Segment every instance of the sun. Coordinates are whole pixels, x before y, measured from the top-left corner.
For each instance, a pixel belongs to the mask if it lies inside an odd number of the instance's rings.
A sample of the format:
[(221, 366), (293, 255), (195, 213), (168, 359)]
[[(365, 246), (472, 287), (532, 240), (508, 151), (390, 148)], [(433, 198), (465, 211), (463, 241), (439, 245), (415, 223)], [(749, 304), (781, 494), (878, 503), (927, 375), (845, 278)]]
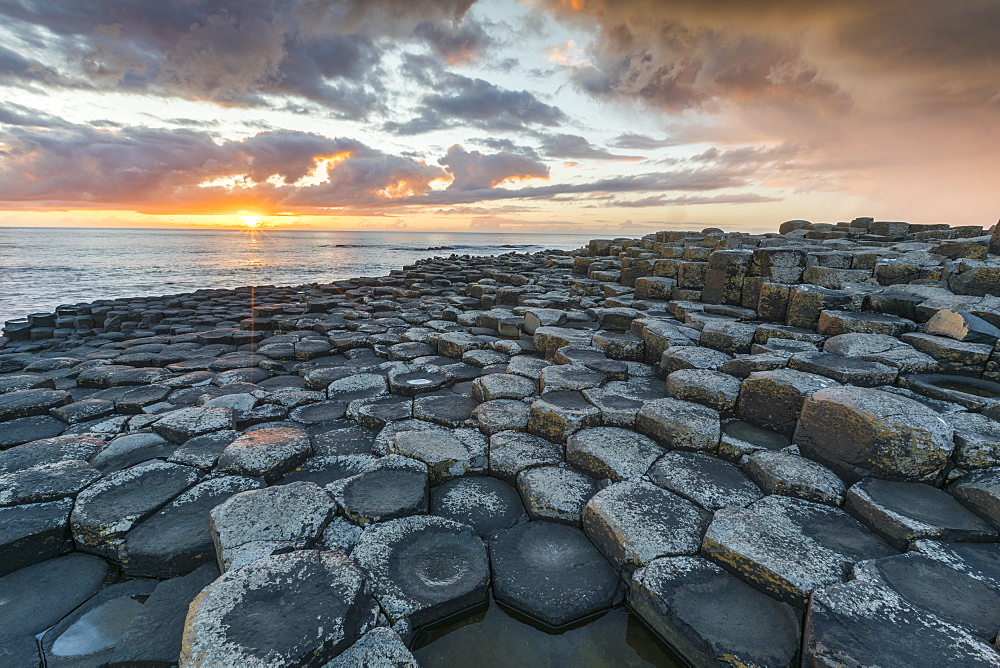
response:
[(240, 218), (242, 223), (245, 227), (253, 229), (257, 228), (261, 225), (262, 221), (260, 216), (248, 215), (241, 215)]

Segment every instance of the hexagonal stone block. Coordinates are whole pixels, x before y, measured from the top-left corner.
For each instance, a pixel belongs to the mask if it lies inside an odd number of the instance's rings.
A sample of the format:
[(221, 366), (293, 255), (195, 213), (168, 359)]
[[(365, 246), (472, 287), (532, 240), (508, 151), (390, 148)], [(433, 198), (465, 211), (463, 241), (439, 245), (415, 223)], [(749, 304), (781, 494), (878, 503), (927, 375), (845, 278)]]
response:
[(939, 478), (954, 446), (951, 427), (933, 410), (916, 401), (899, 395), (866, 388), (835, 387), (817, 391), (804, 402), (795, 440), (804, 455), (828, 466), (846, 480), (855, 480), (869, 475), (896, 479), (932, 482)]
[(413, 516), (373, 525), (364, 530), (351, 556), (370, 578), (374, 593), (392, 623), (406, 618), (414, 628), (443, 619), (474, 605), (482, 603), (486, 598), (490, 572), (486, 549), (482, 541), (469, 526), (436, 516)]
[(514, 399), (518, 400), (537, 394), (537, 384), (531, 380), (522, 376), (510, 373), (498, 373), (477, 377), (472, 383), (472, 395), (476, 400), (481, 402), (499, 399)]
[(419, 664), (395, 631), (387, 627), (376, 627), (367, 633), (341, 654), (323, 666), (323, 668), (355, 668), (359, 666), (394, 668), (419, 668)]
[(258, 479), (236, 476), (223, 476), (203, 481), (181, 494), (154, 515), (131, 530), (125, 537), (128, 560), (125, 566), (128, 573), (135, 576), (168, 578), (188, 574), (204, 564), (215, 562), (215, 547), (210, 528), (210, 511), (235, 494), (262, 487), (262, 482)]
[(521, 401), (513, 400), (500, 399), (484, 402), (478, 405), (472, 413), (472, 417), (476, 422), (483, 433), (490, 435), (507, 430), (522, 430), (526, 428), (529, 417), (530, 405)]
[(475, 410), (479, 404), (472, 398), (464, 395), (448, 393), (417, 397), (413, 401), (413, 417), (422, 420), (448, 427), (458, 427), (468, 424), (475, 416)]
[(240, 475), (261, 476), (271, 483), (303, 461), (313, 453), (310, 438), (306, 432), (294, 428), (274, 427), (260, 429), (243, 434), (228, 444), (219, 457), (217, 466), (220, 470)]
[(532, 521), (515, 527), (494, 538), (489, 545), (491, 562), (493, 566), (493, 591), (496, 599), (551, 627), (562, 627), (611, 607), (620, 600), (622, 585), (617, 573), (580, 530), (564, 525), (543, 521)]
[(79, 550), (93, 553), (118, 561), (125, 561), (128, 557), (123, 552), (125, 534), (176, 496), (196, 483), (202, 474), (198, 469), (177, 464), (154, 461), (110, 474), (83, 490), (77, 497), (71, 517), (73, 536)]
[(9, 473), (35, 466), (69, 460), (79, 460), (88, 461), (104, 447), (104, 441), (96, 437), (83, 435), (73, 435), (69, 436), (61, 436), (25, 443), (0, 452), (0, 473)]
[(374, 603), (364, 573), (343, 554), (305, 550), (266, 557), (224, 574), (201, 592), (192, 602), (185, 622), (180, 659), (180, 665), (219, 665), (238, 666), (277, 665), (319, 665), (343, 652), (374, 625)]
[(725, 664), (737, 666), (770, 666), (792, 668), (798, 650), (801, 624), (800, 613), (787, 604), (774, 600), (716, 565), (699, 557), (665, 557), (654, 561), (633, 573), (629, 589), (629, 606), (639, 616), (685, 658), (697, 665), (718, 665), (722, 656)]
[(968, 469), (1000, 466), (1000, 422), (981, 414), (962, 412), (942, 416), (954, 430), (955, 449), (953, 456), (957, 467)]
[(989, 542), (997, 540), (998, 531), (946, 492), (928, 485), (875, 479), (864, 479), (849, 488), (844, 507), (893, 545), (905, 550), (910, 541), (922, 538), (946, 540)]
[(210, 407), (208, 408), (186, 408), (166, 413), (153, 425), (153, 430), (168, 440), (179, 444), (191, 438), (212, 432), (227, 429), (232, 429), (234, 425), (234, 418), (232, 409), (221, 407)]
[(1000, 543), (968, 543), (922, 539), (913, 542), (911, 546), (914, 550), (984, 582), (995, 588), (1000, 588)]
[(0, 577), (30, 565), (56, 556), (72, 548), (68, 543), (69, 536), (68, 523), (73, 503), (70, 499), (0, 508)]
[(543, 368), (539, 377), (539, 386), (542, 394), (557, 391), (577, 391), (601, 386), (607, 378), (605, 374), (588, 368), (581, 364), (561, 364)]
[(733, 355), (710, 348), (698, 346), (674, 346), (669, 348), (663, 353), (659, 362), (661, 368), (666, 376), (678, 370), (685, 369), (717, 369), (731, 359)]
[(100, 477), (101, 473), (85, 462), (78, 460), (70, 460), (41, 465), (12, 473), (0, 474), (0, 507), (14, 505), (52, 501), (68, 497), (75, 497), (78, 492)]
[(346, 517), (353, 522), (362, 526), (389, 519), (428, 512), (428, 474), (426, 465), (417, 460), (399, 455), (389, 455), (378, 459), (366, 466), (366, 470), (353, 476), (328, 484), (327, 491), (334, 496)]
[(759, 450), (749, 455), (743, 466), (745, 473), (767, 494), (776, 494), (795, 497), (818, 503), (834, 506), (842, 506), (846, 492), (845, 484), (831, 471), (822, 465), (790, 452)]
[(806, 621), (803, 654), (806, 665), (881, 665), (891, 656), (895, 665), (906, 666), (929, 665), (952, 668), (997, 666), (997, 654), (995, 650), (962, 626), (947, 621), (929, 611), (909, 602), (890, 588), (869, 582), (853, 581), (824, 587), (814, 592)]
[(506, 482), (514, 483), (518, 474), (524, 470), (533, 467), (560, 463), (563, 459), (562, 447), (537, 436), (521, 432), (503, 431), (491, 436), (489, 442), (489, 464), (490, 474)]
[(811, 592), (820, 586), (844, 580), (850, 567), (857, 561), (893, 555), (896, 551), (842, 510), (789, 497), (771, 495), (746, 508), (730, 507), (717, 511), (705, 534), (702, 546), (703, 554), (772, 596), (804, 608)]
[(732, 415), (738, 398), (741, 386), (740, 380), (728, 374), (717, 371), (698, 369), (682, 369), (667, 375), (667, 394), (674, 398), (701, 404), (725, 415)]
[(633, 431), (616, 427), (598, 427), (577, 432), (567, 439), (566, 458), (571, 465), (595, 479), (609, 479), (615, 482), (644, 475), (652, 465), (666, 450), (648, 437)]
[(963, 625), (987, 640), (992, 640), (1000, 627), (1000, 591), (962, 571), (917, 552), (909, 552), (898, 556), (860, 562), (853, 569), (853, 579), (887, 586), (898, 593), (909, 602), (926, 609), (951, 622)]
[(327, 387), (327, 395), (330, 400), (348, 403), (355, 400), (380, 397), (388, 394), (388, 385), (386, 377), (376, 373), (358, 373), (358, 374), (342, 378), (331, 382)]
[(742, 383), (736, 411), (740, 419), (778, 433), (790, 435), (794, 432), (805, 398), (814, 392), (837, 385), (836, 381), (817, 375), (789, 369), (774, 369), (776, 370), (754, 372)]
[(664, 454), (649, 470), (649, 477), (657, 485), (682, 496), (710, 511), (729, 506), (746, 506), (763, 497), (761, 490), (734, 465), (710, 455), (688, 452), (675, 451)]
[(791, 438), (785, 435), (756, 426), (740, 420), (727, 420), (722, 426), (722, 431), (718, 451), (719, 455), (733, 461), (740, 461), (743, 457), (761, 450), (780, 450), (791, 446)]
[(494, 477), (477, 476), (452, 480), (432, 489), (430, 500), (430, 513), (468, 525), (483, 538), (489, 538), (506, 530), (527, 518), (521, 498), (514, 487)]
[(955, 480), (948, 488), (949, 492), (963, 503), (995, 526), (1000, 528), (1000, 467), (971, 472)]
[(660, 557), (697, 553), (703, 533), (711, 518), (710, 514), (683, 498), (642, 479), (636, 479), (613, 484), (594, 495), (583, 510), (583, 527), (588, 537), (617, 569), (630, 572)]
[(29, 389), (0, 394), (0, 422), (26, 417), (41, 415), (47, 415), (51, 409), (57, 409), (72, 402), (72, 396), (67, 392), (61, 390), (45, 389)]
[(295, 482), (289, 484), (238, 492), (213, 508), (209, 514), (211, 535), (215, 545), (220, 569), (224, 572), (270, 555), (279, 550), (310, 548), (337, 509), (333, 500), (319, 485), (308, 482)]
[(454, 478), (485, 471), (488, 467), (487, 444), (485, 437), (473, 430), (440, 430), (405, 431), (397, 432), (390, 452), (413, 458), (426, 464), (431, 484), (437, 484)]
[(664, 398), (645, 402), (636, 417), (636, 430), (649, 436), (662, 445), (674, 449), (713, 451), (717, 449), (720, 437), (721, 423), (719, 414), (706, 406), (673, 398)]
[(581, 526), (581, 513), (586, 504), (599, 488), (596, 480), (565, 466), (543, 466), (522, 471), (517, 477), (517, 486), (529, 514), (533, 520), (543, 519), (577, 526)]

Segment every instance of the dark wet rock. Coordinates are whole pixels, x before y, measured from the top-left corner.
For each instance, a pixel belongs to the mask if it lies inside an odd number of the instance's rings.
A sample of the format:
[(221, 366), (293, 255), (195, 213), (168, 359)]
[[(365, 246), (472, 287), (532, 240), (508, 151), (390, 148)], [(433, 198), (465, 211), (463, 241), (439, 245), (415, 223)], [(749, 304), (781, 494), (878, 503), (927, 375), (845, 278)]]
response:
[(582, 429), (599, 425), (601, 417), (600, 410), (588, 402), (581, 393), (574, 391), (553, 391), (531, 403), (527, 428), (531, 433), (556, 442), (565, 442), (570, 435)]
[(648, 472), (650, 479), (657, 485), (697, 503), (701, 507), (711, 511), (728, 506), (746, 506), (763, 497), (760, 489), (733, 464), (703, 453), (675, 451), (666, 453), (655, 462)]
[(176, 496), (196, 483), (201, 474), (198, 469), (177, 464), (154, 461), (107, 475), (78, 494), (70, 520), (74, 539), (79, 550), (104, 556), (115, 561), (123, 562), (128, 559), (124, 551), (124, 538), (128, 531), (150, 516)]
[(583, 526), (589, 538), (617, 569), (630, 572), (662, 556), (673, 556), (698, 553), (702, 535), (711, 518), (710, 514), (683, 498), (645, 480), (637, 479), (613, 484), (594, 495), (587, 504), (583, 513)]
[(432, 489), (430, 499), (430, 513), (468, 525), (482, 538), (488, 538), (505, 531), (525, 518), (525, 510), (517, 490), (510, 485), (494, 477), (477, 476), (452, 480)]
[(914, 481), (933, 481), (939, 478), (954, 447), (951, 428), (936, 412), (912, 399), (872, 389), (852, 387), (835, 387), (817, 391), (805, 400), (794, 439), (804, 455), (829, 467), (845, 480), (852, 481), (868, 475)]
[(790, 435), (794, 432), (799, 414), (806, 397), (819, 390), (837, 385), (834, 380), (817, 375), (789, 369), (778, 369), (770, 371), (754, 372), (742, 383), (736, 413), (742, 420), (779, 433)]
[(75, 497), (81, 490), (100, 477), (100, 472), (86, 462), (79, 460), (67, 460), (37, 466), (10, 473), (0, 474), (0, 507), (6, 506), (53, 501), (68, 497)]
[(596, 479), (609, 479), (614, 482), (637, 477), (645, 474), (653, 464), (665, 451), (661, 446), (648, 437), (633, 431), (616, 427), (599, 427), (578, 432), (567, 438), (566, 459), (571, 465)]
[(313, 454), (310, 438), (304, 431), (292, 428), (276, 427), (256, 430), (239, 436), (224, 449), (218, 460), (218, 466), (220, 470), (240, 475), (262, 476), (269, 481), (274, 481)]
[(486, 600), (490, 572), (486, 549), (482, 541), (469, 526), (436, 516), (413, 516), (373, 525), (365, 529), (352, 553), (352, 558), (370, 578), (374, 594), (392, 623), (405, 619), (414, 627), (436, 622)]
[(519, 400), (537, 394), (537, 384), (526, 378), (512, 373), (501, 373), (482, 376), (475, 379), (472, 384), (472, 395), (476, 400), (481, 402), (499, 399), (512, 399)]
[[(0, 656), (5, 666), (40, 665), (34, 636), (53, 625), (98, 591), (108, 573), (108, 564), (103, 560), (90, 555), (73, 553), (34, 564), (0, 577)], [(4, 648), (13, 649), (14, 643), (25, 639), (29, 641), (22, 644), (31, 650), (3, 655)], [(33, 652), (34, 663), (28, 660)]]
[(147, 580), (133, 580), (112, 585), (102, 590), (45, 633), (39, 640), (46, 665), (53, 668), (104, 665), (129, 624), (143, 607), (143, 600), (155, 589), (155, 582)]
[(995, 589), (1000, 589), (1000, 543), (969, 543), (921, 539), (913, 542), (911, 547), (916, 551), (986, 583)]
[(215, 563), (208, 563), (187, 575), (159, 583), (125, 629), (106, 663), (109, 668), (142, 665), (170, 665), (176, 663), (180, 654), (185, 619), (190, 603), (200, 591), (217, 578), (219, 573)]
[(224, 476), (207, 480), (182, 493), (162, 509), (126, 534), (128, 560), (125, 566), (128, 573), (135, 576), (167, 578), (186, 574), (206, 563), (215, 563), (215, 548), (210, 531), (209, 512), (235, 494), (264, 486), (260, 481), (252, 478), (233, 476)]
[(233, 411), (227, 408), (218, 407), (216, 408), (186, 408), (166, 413), (153, 426), (154, 431), (171, 441), (179, 444), (191, 438), (213, 432), (233, 428), (234, 424)]
[(808, 352), (793, 355), (788, 362), (788, 367), (795, 370), (827, 377), (842, 383), (865, 387), (875, 387), (880, 385), (891, 384), (895, 381), (898, 371), (893, 367), (877, 362), (840, 356), (828, 353)]
[(296, 408), (289, 412), (288, 416), (291, 420), (309, 425), (336, 420), (342, 419), (346, 410), (346, 405), (341, 402), (326, 401), (324, 402), (310, 403)]
[(581, 392), (587, 401), (599, 409), (601, 416), (601, 423), (607, 426), (634, 428), (637, 414), (645, 402), (651, 399), (661, 398), (665, 395), (663, 388), (655, 388), (639, 381), (647, 380), (634, 378), (628, 382), (613, 381), (600, 388), (588, 389)]
[(740, 380), (730, 375), (717, 371), (698, 369), (682, 369), (667, 375), (667, 393), (674, 398), (701, 404), (725, 415), (732, 415), (741, 389)]
[(842, 506), (846, 492), (846, 488), (842, 481), (831, 471), (822, 465), (790, 452), (759, 450), (749, 455), (743, 466), (746, 473), (766, 494), (776, 494), (800, 498), (809, 501), (834, 506)]
[(966, 343), (994, 344), (1000, 339), (1000, 329), (981, 318), (964, 311), (957, 311), (949, 309), (941, 309), (926, 324), (926, 330), (928, 334), (943, 336)]
[(375, 461), (363, 472), (328, 485), (327, 489), (335, 498), (345, 516), (353, 522), (362, 526), (385, 520), (428, 512), (428, 490), (429, 478), (426, 465), (420, 461), (399, 455), (388, 455)]
[(951, 622), (965, 626), (987, 640), (992, 640), (1000, 627), (1000, 591), (973, 577), (942, 562), (917, 552), (910, 552), (898, 556), (860, 562), (853, 568), (853, 579), (877, 584), (893, 589), (909, 602), (926, 609)]
[(473, 410), (472, 417), (485, 434), (490, 435), (507, 430), (525, 430), (529, 419), (530, 405), (521, 401), (506, 399), (498, 399), (481, 403)]
[(949, 486), (949, 492), (964, 504), (989, 521), (994, 526), (1000, 528), (1000, 467), (971, 472), (959, 478)]
[(300, 481), (312, 482), (322, 486), (347, 478), (362, 472), (373, 462), (378, 458), (373, 455), (367, 454), (348, 455), (317, 457), (310, 458), (285, 475), (280, 480), (281, 484)]
[(493, 568), (493, 591), (496, 599), (551, 627), (565, 626), (611, 607), (620, 600), (622, 585), (616, 572), (579, 529), (544, 521), (533, 521), (516, 526), (490, 541), (490, 555)]
[(390, 372), (388, 377), (390, 390), (397, 394), (414, 397), (424, 393), (438, 390), (448, 385), (450, 381), (446, 374), (419, 369), (415, 370), (396, 372)]
[(547, 520), (577, 526), (581, 526), (581, 514), (586, 504), (599, 488), (596, 480), (565, 466), (542, 466), (522, 471), (517, 477), (517, 487), (532, 520)]
[(813, 594), (806, 621), (803, 652), (804, 664), (812, 666), (859, 665), (883, 665), (890, 656), (894, 665), (911, 666), (931, 664), (935, 666), (961, 668), (995, 666), (999, 663), (996, 651), (967, 630), (909, 602), (890, 588), (863, 581), (853, 581), (824, 587)]
[(90, 461), (104, 446), (104, 441), (90, 436), (59, 436), (26, 443), (0, 452), (0, 473), (8, 473), (41, 465), (70, 460), (79, 460)]
[(601, 386), (607, 378), (605, 374), (592, 370), (581, 364), (564, 364), (547, 367), (541, 371), (539, 378), (539, 384), (542, 394), (557, 391), (590, 389)]
[(799, 648), (800, 614), (792, 607), (771, 598), (714, 564), (699, 557), (667, 557), (655, 560), (632, 575), (628, 598), (630, 606), (639, 616), (684, 657), (696, 665), (714, 665), (790, 667), (797, 665), (795, 658)]
[(320, 665), (348, 648), (372, 626), (372, 596), (364, 574), (350, 559), (338, 553), (304, 550), (266, 557), (227, 572), (207, 587), (192, 601), (185, 621), (180, 660), (182, 666), (207, 665), (243, 666), (260, 665)]
[(705, 406), (687, 401), (670, 398), (664, 398), (645, 402), (637, 415), (636, 424), (637, 431), (649, 436), (662, 445), (669, 448), (689, 450), (715, 451), (719, 443), (721, 423), (717, 412)]
[(189, 439), (172, 451), (168, 459), (173, 462), (197, 467), (206, 470), (212, 468), (226, 447), (239, 436), (238, 432), (231, 430), (222, 430)]
[(151, 406), (166, 399), (171, 391), (171, 387), (160, 384), (155, 384), (131, 388), (117, 396), (114, 400), (116, 410), (120, 413), (133, 414), (142, 412), (144, 408)]
[(333, 500), (320, 486), (310, 482), (295, 482), (287, 484), (235, 493), (209, 511), (211, 536), (215, 546), (220, 570), (226, 571), (280, 551), (311, 548), (337, 510)]
[(391, 395), (390, 396), (355, 400), (348, 405), (347, 417), (356, 420), (361, 426), (371, 429), (379, 429), (389, 423), (412, 418), (412, 398)]
[(449, 393), (414, 397), (412, 417), (448, 427), (458, 427), (464, 425), (473, 418), (474, 412), (478, 404), (475, 400), (468, 396)]
[(730, 507), (717, 511), (705, 534), (702, 549), (703, 554), (775, 598), (804, 608), (812, 591), (818, 587), (846, 579), (848, 569), (859, 560), (893, 555), (896, 551), (842, 510), (789, 497), (770, 495), (746, 508)]
[(358, 425), (348, 423), (343, 426), (313, 435), (312, 440), (314, 453), (318, 456), (335, 456), (371, 453), (375, 436), (374, 432)]
[(54, 389), (54, 382), (51, 378), (38, 374), (17, 374), (0, 376), (0, 395), (19, 391), (35, 389)]
[(68, 499), (56, 501), (0, 508), (0, 577), (30, 565), (56, 556), (70, 549), (68, 525), (69, 515), (72, 508), (72, 501)]
[(177, 449), (177, 445), (168, 441), (157, 434), (148, 432), (141, 432), (114, 437), (91, 461), (94, 466), (105, 472), (117, 470), (154, 458), (168, 458)]
[(403, 431), (397, 432), (390, 453), (399, 454), (419, 460), (427, 466), (431, 484), (436, 484), (461, 476), (485, 472), (488, 466), (486, 438), (474, 430), (435, 430)]
[(84, 399), (50, 410), (53, 416), (69, 424), (74, 424), (107, 416), (114, 412), (116, 406), (113, 402), (101, 399)]
[(373, 668), (419, 668), (419, 664), (397, 633), (388, 627), (378, 627), (368, 632), (350, 647), (322, 668), (354, 668), (358, 666), (365, 666)]
[(540, 375), (541, 371), (551, 365), (552, 363), (546, 360), (528, 355), (521, 355), (512, 357), (506, 368), (506, 373), (522, 376), (529, 379), (537, 381)]
[(47, 389), (28, 389), (0, 394), (0, 422), (4, 422), (32, 416), (40, 416), (48, 414), (51, 409), (67, 405), (72, 402), (72, 396), (67, 392), (61, 390)]
[(539, 466), (558, 464), (563, 460), (562, 447), (535, 435), (511, 431), (503, 431), (490, 436), (488, 449), (490, 474), (510, 483), (514, 483), (518, 474), (523, 470)]
[(388, 393), (388, 385), (386, 377), (378, 374), (370, 373), (361, 373), (331, 382), (327, 387), (327, 395), (330, 400), (348, 403), (358, 399), (369, 399), (383, 396)]
[(997, 541), (998, 530), (987, 523), (946, 492), (925, 484), (873, 479), (864, 479), (850, 487), (846, 496), (845, 508), (889, 542), (901, 549), (906, 549), (910, 541), (922, 538), (965, 541)]
[(952, 457), (959, 468), (969, 469), (990, 467), (1000, 465), (1000, 422), (981, 414), (961, 412), (943, 416), (945, 420), (954, 430), (955, 449)]

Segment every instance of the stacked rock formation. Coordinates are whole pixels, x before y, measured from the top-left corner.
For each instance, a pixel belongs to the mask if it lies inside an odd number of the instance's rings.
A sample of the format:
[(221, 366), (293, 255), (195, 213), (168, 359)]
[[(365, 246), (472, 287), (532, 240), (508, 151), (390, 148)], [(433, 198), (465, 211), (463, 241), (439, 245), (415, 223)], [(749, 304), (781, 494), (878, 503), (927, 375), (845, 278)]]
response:
[[(251, 288), (77, 304), (8, 324), (0, 353), (0, 665), (51, 665), (417, 665), (405, 645), (419, 629), (493, 597), (546, 625), (562, 627), (624, 602), (692, 665), (1000, 665), (1000, 260), (984, 228), (932, 226), (860, 219), (832, 226), (790, 220), (775, 234), (661, 232), (639, 239), (595, 240), (579, 251), (428, 259), (386, 276), (296, 287), (257, 286), (250, 311)], [(113, 631), (84, 643), (80, 619), (116, 618)]]

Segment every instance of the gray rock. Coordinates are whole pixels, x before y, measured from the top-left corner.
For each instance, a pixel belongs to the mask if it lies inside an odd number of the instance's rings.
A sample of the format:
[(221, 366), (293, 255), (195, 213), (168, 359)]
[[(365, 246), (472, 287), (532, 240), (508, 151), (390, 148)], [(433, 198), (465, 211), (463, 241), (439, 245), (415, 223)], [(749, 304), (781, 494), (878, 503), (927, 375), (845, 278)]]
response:
[(493, 592), (497, 600), (551, 627), (562, 627), (611, 607), (620, 600), (622, 585), (619, 576), (580, 530), (567, 526), (544, 521), (533, 521), (516, 526), (490, 541), (490, 556), (493, 567)]
[(616, 482), (644, 475), (665, 450), (650, 438), (633, 431), (616, 427), (599, 427), (578, 432), (567, 438), (566, 459), (571, 465), (595, 479), (609, 479)]
[(911, 666), (922, 665), (961, 668), (997, 666), (998, 662), (996, 651), (967, 630), (907, 601), (890, 588), (863, 581), (853, 581), (824, 587), (815, 592), (810, 603), (804, 634), (804, 664), (812, 666), (863, 665)]
[(103, 450), (90, 461), (94, 466), (106, 472), (121, 469), (150, 459), (170, 457), (178, 446), (155, 433), (145, 432), (118, 436), (112, 439)]
[(469, 526), (436, 516), (413, 516), (373, 525), (364, 530), (351, 556), (370, 578), (375, 595), (392, 623), (406, 618), (414, 627), (436, 622), (486, 600), (490, 572), (486, 549), (482, 541)]
[(577, 526), (581, 526), (581, 514), (584, 507), (589, 500), (599, 489), (597, 481), (566, 466), (543, 466), (525, 470), (517, 475), (517, 486), (531, 519), (536, 520), (542, 519)]
[(962, 469), (986, 468), (1000, 465), (1000, 422), (981, 414), (962, 412), (941, 416), (954, 430), (955, 449), (953, 455), (956, 466)]
[(471, 526), (476, 533), (485, 539), (497, 535), (527, 518), (521, 498), (515, 488), (496, 478), (479, 476), (452, 480), (432, 489), (430, 500), (430, 513)]
[(240, 475), (261, 476), (271, 483), (306, 459), (312, 452), (311, 442), (307, 433), (300, 429), (276, 427), (259, 429), (239, 436), (226, 447), (218, 458), (218, 470)]
[(655, 560), (633, 574), (629, 589), (629, 605), (641, 618), (693, 665), (714, 665), (791, 667), (797, 665), (794, 660), (799, 648), (800, 614), (790, 606), (772, 599), (716, 565), (699, 557), (668, 557)]
[(795, 354), (789, 359), (788, 368), (827, 377), (842, 383), (865, 387), (874, 387), (894, 383), (898, 372), (895, 367), (863, 359), (856, 359), (828, 353), (808, 352)]
[(537, 394), (537, 385), (531, 380), (522, 376), (510, 373), (501, 373), (499, 374), (490, 374), (476, 378), (472, 384), (472, 394), (475, 399), (481, 402), (499, 399), (512, 399), (519, 400)]
[(922, 538), (932, 538), (940, 540), (981, 541), (995, 541), (998, 537), (998, 531), (966, 508), (952, 496), (942, 490), (923, 484), (874, 479), (862, 480), (850, 487), (846, 497), (845, 508), (892, 544), (905, 550), (910, 541)]
[(944, 336), (962, 342), (994, 345), (1000, 338), (1000, 329), (981, 318), (964, 311), (957, 311), (949, 309), (941, 309), (926, 324), (926, 330), (928, 334)]
[(921, 539), (913, 542), (911, 546), (914, 550), (984, 582), (996, 589), (1000, 589), (1000, 543), (967, 543)]
[(613, 484), (594, 495), (583, 510), (583, 527), (588, 537), (617, 569), (630, 572), (660, 557), (697, 553), (703, 533), (711, 515), (683, 498), (644, 480), (637, 479)]
[(577, 391), (601, 386), (607, 378), (605, 374), (592, 370), (581, 364), (563, 364), (547, 367), (540, 372), (539, 384), (542, 394), (556, 391), (573, 390)]
[(206, 470), (214, 467), (219, 457), (228, 445), (234, 441), (240, 434), (234, 430), (222, 430), (189, 439), (172, 451), (168, 459), (172, 462), (194, 466)]
[(107, 475), (78, 494), (72, 511), (71, 526), (77, 549), (106, 557), (115, 561), (126, 562), (125, 539), (127, 533), (182, 492), (195, 484), (200, 479), (200, 470), (191, 467), (158, 461), (154, 461)]
[(636, 417), (636, 430), (649, 436), (662, 445), (669, 448), (690, 450), (715, 451), (718, 446), (721, 430), (720, 417), (716, 411), (695, 403), (669, 398), (646, 401)]
[(389, 453), (399, 454), (416, 459), (427, 465), (431, 484), (436, 484), (461, 476), (484, 472), (488, 468), (487, 445), (486, 438), (471, 430), (458, 430), (452, 431), (440, 430), (403, 431), (396, 433), (394, 443)]
[(948, 621), (965, 626), (987, 640), (992, 640), (1000, 627), (1000, 591), (969, 575), (918, 552), (911, 552), (897, 556), (860, 562), (853, 568), (853, 579), (881, 585), (894, 590), (910, 603), (926, 609)]
[(69, 393), (61, 390), (47, 389), (29, 389), (0, 394), (0, 422), (26, 417), (47, 415), (49, 411), (72, 403), (72, 397)]
[(717, 511), (705, 534), (702, 546), (703, 554), (770, 595), (800, 607), (805, 607), (811, 592), (818, 587), (846, 579), (848, 569), (857, 561), (896, 554), (893, 549), (842, 510), (789, 497), (770, 495), (746, 508), (730, 507)]
[(355, 375), (346, 377), (332, 382), (327, 386), (327, 395), (330, 400), (347, 403), (359, 399), (366, 399), (384, 396), (388, 393), (388, 385), (386, 377), (379, 374), (369, 373), (360, 373)]
[(372, 597), (363, 572), (349, 559), (342, 554), (305, 550), (266, 557), (226, 573), (203, 590), (192, 602), (185, 622), (180, 659), (180, 666), (224, 665), (229, 666), (318, 665), (336, 656), (349, 647), (373, 625)]
[(522, 430), (526, 428), (529, 417), (530, 405), (521, 401), (506, 399), (499, 399), (485, 402), (478, 405), (472, 413), (473, 418), (483, 433), (490, 435), (507, 430)]
[(710, 348), (698, 346), (673, 346), (663, 353), (659, 362), (660, 367), (666, 376), (681, 369), (706, 369), (713, 370), (717, 369), (733, 358), (730, 354)]
[(100, 477), (101, 473), (85, 462), (78, 460), (68, 460), (38, 466), (12, 473), (0, 474), (0, 507), (50, 501), (68, 497), (75, 497), (81, 490)]
[(368, 668), (419, 668), (419, 664), (397, 633), (388, 627), (377, 627), (368, 632), (341, 654), (322, 667), (325, 668), (355, 668), (361, 666)]
[(68, 523), (73, 501), (67, 499), (57, 501), (0, 508), (0, 576), (62, 554), (70, 549)]
[(744, 471), (767, 495), (776, 494), (800, 498), (809, 501), (834, 506), (842, 506), (846, 492), (846, 488), (842, 481), (831, 471), (822, 465), (790, 452), (766, 450), (759, 450), (749, 455), (743, 466)]
[(373, 462), (361, 473), (327, 485), (327, 491), (333, 495), (346, 517), (353, 522), (362, 526), (389, 519), (428, 512), (428, 477), (427, 466), (419, 461), (399, 455), (388, 455)]
[(938, 413), (920, 403), (902, 396), (867, 388), (835, 387), (817, 391), (804, 401), (794, 440), (804, 455), (829, 467), (842, 478), (851, 482), (867, 475), (913, 481), (935, 481), (940, 477), (954, 446), (951, 429)]
[(741, 389), (740, 380), (728, 374), (717, 371), (698, 369), (682, 369), (669, 374), (666, 380), (668, 393), (671, 397), (704, 405), (724, 415), (732, 415)]
[(288, 484), (236, 493), (209, 511), (211, 537), (215, 546), (220, 570), (224, 572), (270, 555), (280, 550), (311, 548), (336, 510), (333, 499), (316, 484), (308, 482), (297, 482)]
[(674, 451), (663, 454), (648, 471), (649, 477), (655, 484), (690, 500), (709, 511), (733, 505), (746, 506), (764, 496), (759, 488), (733, 464), (703, 453)]
[(360, 454), (370, 454), (376, 434), (372, 431), (355, 424), (346, 423), (346, 426), (336, 428), (316, 434), (312, 437), (313, 449), (316, 456), (338, 456)]
[(770, 371), (754, 372), (742, 383), (737, 408), (737, 414), (741, 419), (766, 429), (789, 435), (793, 433), (805, 399), (814, 392), (837, 385), (836, 381), (818, 375), (787, 369), (777, 369)]
[(970, 473), (959, 478), (949, 485), (949, 491), (964, 504), (986, 519), (996, 527), (1000, 528), (1000, 466)]
[(830, 337), (823, 345), (823, 352), (849, 357), (860, 357), (882, 353), (898, 349), (913, 348), (902, 342), (898, 338), (884, 334), (860, 333), (847, 333)]
[(234, 424), (233, 410), (222, 407), (215, 408), (187, 408), (165, 413), (153, 426), (153, 430), (168, 440), (179, 444), (191, 438), (212, 432), (233, 428)]
[(490, 474), (508, 483), (514, 483), (518, 474), (525, 469), (541, 466), (559, 464), (563, 458), (562, 448), (558, 445), (537, 436), (520, 432), (504, 431), (495, 434), (489, 438), (489, 464)]
[(0, 452), (0, 473), (9, 473), (36, 466), (70, 460), (79, 460), (90, 461), (104, 446), (103, 440), (90, 436), (74, 435), (72, 436), (60, 436), (26, 443)]

